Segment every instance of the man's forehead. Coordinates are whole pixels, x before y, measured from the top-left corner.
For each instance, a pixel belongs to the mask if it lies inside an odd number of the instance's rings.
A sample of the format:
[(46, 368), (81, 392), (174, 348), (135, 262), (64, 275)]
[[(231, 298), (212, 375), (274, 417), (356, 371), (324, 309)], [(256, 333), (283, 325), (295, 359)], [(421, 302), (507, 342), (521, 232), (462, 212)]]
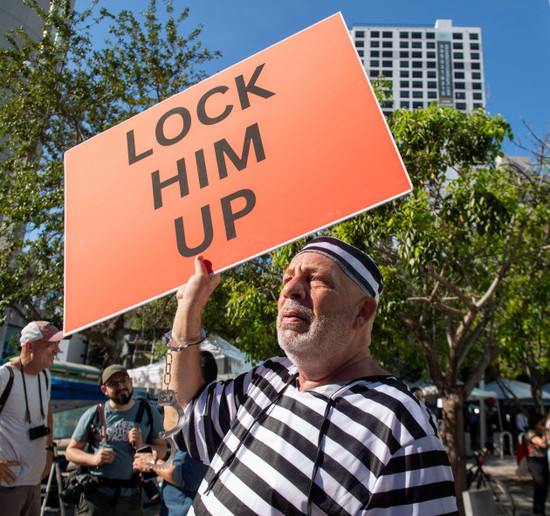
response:
[(295, 274), (297, 270), (304, 271), (309, 271), (322, 272), (330, 275), (335, 279), (345, 284), (355, 284), (342, 269), (339, 264), (327, 256), (313, 252), (304, 252), (294, 257), (287, 269), (285, 275), (291, 274)]

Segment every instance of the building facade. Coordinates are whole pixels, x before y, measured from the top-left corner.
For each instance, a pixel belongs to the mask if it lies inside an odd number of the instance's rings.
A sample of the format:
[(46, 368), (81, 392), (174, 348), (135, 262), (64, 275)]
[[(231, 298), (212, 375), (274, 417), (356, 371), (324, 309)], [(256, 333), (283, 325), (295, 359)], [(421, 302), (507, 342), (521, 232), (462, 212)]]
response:
[(368, 75), (371, 80), (381, 77), (391, 85), (393, 101), (382, 106), (384, 113), (388, 114), (399, 108), (420, 109), (428, 107), (433, 101), (438, 101), (441, 106), (452, 107), (461, 111), (469, 112), (476, 108), (485, 107), (486, 101), (481, 28), (477, 27), (453, 27), (452, 20), (443, 19), (436, 21), (435, 26), (377, 26), (367, 25), (353, 26), (350, 31), (355, 47)]

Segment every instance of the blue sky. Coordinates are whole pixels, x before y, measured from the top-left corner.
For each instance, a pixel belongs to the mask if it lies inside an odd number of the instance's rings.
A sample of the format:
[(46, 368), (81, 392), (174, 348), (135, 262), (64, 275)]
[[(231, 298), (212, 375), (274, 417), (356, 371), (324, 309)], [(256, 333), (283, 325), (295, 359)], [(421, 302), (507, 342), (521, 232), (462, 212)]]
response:
[[(492, 114), (502, 114), (512, 127), (516, 138), (527, 144), (528, 138), (522, 120), (529, 124), (538, 136), (543, 136), (550, 128), (550, 0), (462, 0), (458, 1), (440, 0), (270, 0), (173, 0), (174, 6), (189, 6), (190, 14), (184, 29), (186, 33), (199, 23), (204, 26), (200, 40), (209, 50), (219, 50), (223, 57), (205, 67), (209, 75), (222, 70), (337, 12), (341, 12), (348, 27), (364, 24), (394, 24), (433, 25), (437, 19), (453, 19), (453, 26), (480, 26), (482, 31), (487, 100), (487, 110)], [(101, 0), (112, 12), (131, 7), (135, 11), (143, 10), (148, 4), (148, 0)], [(90, 0), (76, 0), (76, 8), (80, 10), (89, 5)], [(525, 154), (510, 145), (505, 149), (511, 154)]]

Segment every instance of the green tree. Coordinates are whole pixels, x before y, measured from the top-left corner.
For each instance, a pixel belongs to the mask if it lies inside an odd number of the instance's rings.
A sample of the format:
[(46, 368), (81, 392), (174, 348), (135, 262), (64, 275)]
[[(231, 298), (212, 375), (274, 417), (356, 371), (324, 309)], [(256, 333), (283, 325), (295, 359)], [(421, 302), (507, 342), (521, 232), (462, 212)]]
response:
[[(82, 13), (71, 10), (65, 0), (58, 0), (50, 11), (41, 10), (33, 0), (24, 1), (38, 13), (45, 25), (41, 41), (34, 41), (20, 28), (5, 34), (8, 46), (0, 51), (0, 83), (2, 87), (2, 101), (0, 105), (0, 151), (5, 157), (1, 164), (0, 205), (2, 239), (0, 243), (0, 315), (8, 307), (19, 312), (24, 319), (49, 319), (60, 325), (62, 316), (63, 266), (63, 154), (66, 150), (205, 78), (200, 65), (218, 55), (203, 48), (199, 40), (201, 27), (194, 28), (184, 37), (182, 27), (188, 15), (188, 8), (175, 15), (170, 2), (164, 2), (165, 14), (157, 12), (157, 0), (150, 0), (147, 10), (138, 16), (126, 9), (115, 16), (96, 5)], [(86, 332), (99, 344), (116, 355), (125, 325), (121, 316)], [(108, 39), (104, 42), (94, 42), (92, 35), (96, 27), (110, 24)]]
[(533, 136), (534, 149), (521, 148), (530, 157), (529, 162), (509, 160), (505, 166), (513, 169), (512, 174), (522, 179), (518, 183), (518, 190), (528, 185), (528, 201), (534, 207), (531, 218), (539, 220), (538, 224), (532, 224), (523, 234), (524, 245), (530, 249), (515, 266), (514, 274), (505, 280), (497, 314), (500, 322), (498, 336), (502, 352), (494, 368), (498, 376), (508, 378), (527, 377), (531, 386), (532, 397), (539, 412), (545, 413), (542, 396), (543, 385), (550, 380), (550, 344), (548, 308), (550, 300), (550, 286), (548, 245), (550, 229), (548, 207), (550, 161), (549, 148), (550, 132), (543, 138)]
[[(387, 286), (379, 312), (380, 342), (372, 345), (375, 356), (379, 343), (402, 353), (403, 342), (411, 346), (427, 365), (430, 376), (442, 396), (445, 428), (444, 439), (460, 492), (465, 487), (464, 409), (466, 399), (501, 350), (502, 302), (507, 281), (521, 274), (521, 269), (529, 260), (539, 273), (541, 264), (534, 261), (548, 247), (548, 183), (545, 197), (536, 185), (510, 167), (496, 167), (496, 161), (503, 140), (511, 135), (510, 128), (500, 116), (492, 117), (480, 110), (468, 114), (433, 106), (423, 111), (397, 111), (390, 121), (390, 126), (413, 183), (412, 194), (339, 225), (334, 233), (361, 247), (370, 250), (383, 269)], [(527, 234), (539, 235), (531, 241), (524, 238)]]

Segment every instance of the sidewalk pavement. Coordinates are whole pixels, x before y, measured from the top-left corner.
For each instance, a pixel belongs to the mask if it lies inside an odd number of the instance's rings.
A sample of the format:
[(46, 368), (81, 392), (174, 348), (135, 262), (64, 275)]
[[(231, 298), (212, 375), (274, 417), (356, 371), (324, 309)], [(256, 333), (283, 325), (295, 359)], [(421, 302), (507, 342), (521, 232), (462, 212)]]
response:
[(505, 482), (513, 498), (515, 507), (515, 516), (528, 516), (532, 515), (533, 492), (533, 481), (531, 476), (520, 476), (517, 472), (517, 467), (516, 458), (511, 456), (506, 456), (501, 459), (501, 457), (485, 455), (483, 469), (491, 475)]

